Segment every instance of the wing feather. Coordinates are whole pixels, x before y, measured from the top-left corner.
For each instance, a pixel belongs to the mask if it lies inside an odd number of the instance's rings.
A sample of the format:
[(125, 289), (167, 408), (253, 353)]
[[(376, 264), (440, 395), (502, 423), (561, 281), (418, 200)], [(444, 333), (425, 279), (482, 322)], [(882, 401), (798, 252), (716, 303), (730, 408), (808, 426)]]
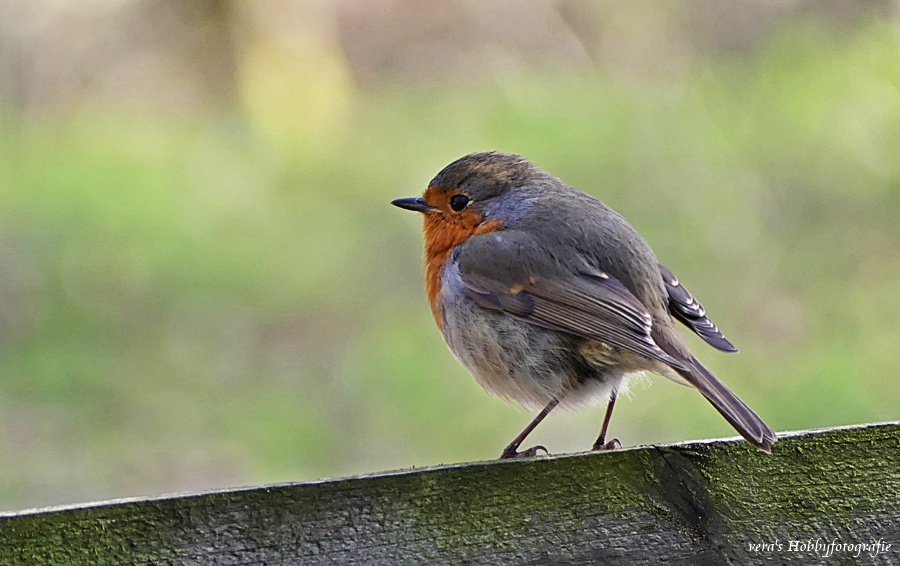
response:
[(671, 315), (693, 331), (710, 345), (721, 351), (729, 353), (737, 353), (738, 349), (730, 342), (707, 316), (703, 307), (688, 291), (668, 269), (661, 265), (660, 269), (669, 299), (669, 308)]
[[(598, 277), (587, 272), (563, 275), (543, 274), (534, 275), (514, 264), (518, 260), (520, 264), (535, 263), (528, 261), (527, 252), (534, 249), (504, 232), (504, 236), (492, 234), (480, 240), (477, 247), (469, 248), (462, 246), (457, 259), (466, 294), (482, 307), (507, 313), (535, 325), (599, 341), (615, 347), (619, 347), (685, 371), (686, 366), (660, 348), (651, 337), (652, 318), (646, 307), (618, 281), (611, 276)], [(489, 261), (481, 261), (487, 255), (491, 257)], [(476, 253), (473, 258), (467, 253)]]

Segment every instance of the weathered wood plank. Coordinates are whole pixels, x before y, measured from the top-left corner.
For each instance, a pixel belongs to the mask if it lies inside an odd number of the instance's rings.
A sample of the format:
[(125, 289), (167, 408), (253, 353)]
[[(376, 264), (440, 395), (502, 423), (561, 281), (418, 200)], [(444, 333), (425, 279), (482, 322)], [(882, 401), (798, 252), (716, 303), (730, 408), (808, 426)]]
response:
[[(883, 542), (879, 549), (835, 551), (828, 564), (861, 563), (900, 564), (900, 422), (786, 435), (768, 456), (743, 442), (732, 440), (645, 447), (602, 453), (537, 458), (532, 460), (477, 463), (343, 479), (13, 513), (0, 514), (0, 564), (447, 564), (736, 564), (823, 563), (825, 550), (807, 550), (792, 541), (853, 544)], [(772, 544), (774, 548), (752, 548), (752, 544)]]

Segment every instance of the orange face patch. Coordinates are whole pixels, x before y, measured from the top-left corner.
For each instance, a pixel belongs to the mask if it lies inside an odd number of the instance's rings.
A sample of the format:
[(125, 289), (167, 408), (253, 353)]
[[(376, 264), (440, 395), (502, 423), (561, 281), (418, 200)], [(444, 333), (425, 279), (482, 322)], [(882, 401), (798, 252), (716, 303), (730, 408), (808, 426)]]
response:
[(425, 247), (424, 257), (426, 274), (426, 292), (437, 324), (440, 328), (442, 324), (440, 309), (440, 284), (444, 265), (453, 249), (470, 237), (498, 230), (503, 227), (502, 222), (496, 220), (486, 221), (473, 209), (469, 207), (457, 212), (450, 207), (450, 199), (453, 195), (462, 194), (460, 190), (447, 190), (430, 185), (423, 195), (424, 202), (437, 210), (425, 214), (423, 224)]

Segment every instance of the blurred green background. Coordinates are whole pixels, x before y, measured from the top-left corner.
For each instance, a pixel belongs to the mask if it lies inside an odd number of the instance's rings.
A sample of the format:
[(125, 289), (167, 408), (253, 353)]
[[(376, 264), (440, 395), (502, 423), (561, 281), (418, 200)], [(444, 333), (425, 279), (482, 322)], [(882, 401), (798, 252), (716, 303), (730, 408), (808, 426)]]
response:
[[(438, 169), (468, 152), (492, 149), (520, 153), (573, 186), (597, 196), (629, 218), (743, 353), (723, 355), (691, 339), (695, 352), (777, 431), (900, 419), (900, 31), (896, 3), (686, 1), (659, 3), (288, 0), (94, 0), (0, 1), (0, 509), (324, 477), (495, 457), (531, 416), (484, 393), (448, 353), (430, 315), (422, 287), (419, 217), (389, 206), (390, 199), (418, 195)], [(658, 378), (618, 406), (610, 432), (626, 445), (735, 435), (729, 425), (696, 393)], [(530, 438), (556, 453), (588, 449), (598, 432), (603, 408), (549, 418)]]

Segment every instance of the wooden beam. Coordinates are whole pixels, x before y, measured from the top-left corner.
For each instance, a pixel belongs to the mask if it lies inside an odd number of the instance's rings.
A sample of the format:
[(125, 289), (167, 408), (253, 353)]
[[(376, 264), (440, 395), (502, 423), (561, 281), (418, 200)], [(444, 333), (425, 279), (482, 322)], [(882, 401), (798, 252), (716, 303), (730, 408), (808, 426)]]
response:
[(0, 514), (0, 564), (212, 564), (229, 565), (282, 564), (684, 564), (859, 563), (900, 564), (900, 422), (785, 434), (768, 455), (739, 440), (722, 440), (665, 446), (646, 446), (609, 452), (456, 465), (348, 478)]

